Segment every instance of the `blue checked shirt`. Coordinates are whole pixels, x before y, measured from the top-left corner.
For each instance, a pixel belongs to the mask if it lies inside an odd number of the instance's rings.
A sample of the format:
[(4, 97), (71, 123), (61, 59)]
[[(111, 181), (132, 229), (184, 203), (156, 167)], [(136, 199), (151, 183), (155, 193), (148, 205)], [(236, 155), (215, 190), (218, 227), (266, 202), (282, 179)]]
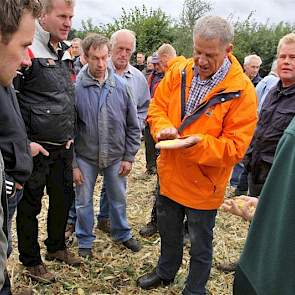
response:
[(231, 64), (230, 60), (226, 57), (223, 64), (222, 65), (216, 73), (209, 79), (205, 80), (201, 80), (199, 75), (197, 71), (192, 81), (190, 90), (187, 104), (186, 105), (186, 116), (192, 114), (204, 97), (218, 84), (224, 79), (230, 68)]

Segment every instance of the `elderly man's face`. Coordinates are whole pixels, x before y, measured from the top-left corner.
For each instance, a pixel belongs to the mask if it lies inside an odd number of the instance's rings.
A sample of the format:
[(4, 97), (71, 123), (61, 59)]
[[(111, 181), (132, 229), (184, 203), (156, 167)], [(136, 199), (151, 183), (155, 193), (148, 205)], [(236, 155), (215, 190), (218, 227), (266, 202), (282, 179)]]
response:
[(284, 87), (288, 87), (294, 84), (295, 84), (295, 43), (291, 43), (289, 44), (282, 44), (278, 54), (277, 63), (278, 74), (281, 80)]
[(24, 13), (21, 19), (18, 29), (11, 37), (7, 45), (1, 38), (1, 33), (0, 36), (0, 56), (1, 54), (0, 65), (1, 70), (0, 73), (0, 84), (3, 86), (11, 86), (12, 81), (16, 74), (16, 70), (21, 66), (27, 66), (31, 64), (30, 58), (28, 56), (28, 47), (32, 42), (35, 29), (35, 18), (29, 13)]
[(114, 65), (117, 69), (125, 69), (130, 61), (131, 56), (133, 51), (133, 48), (134, 44), (132, 36), (124, 32), (117, 34), (117, 38), (115, 43), (112, 48), (111, 54), (111, 58)]
[(211, 78), (218, 70), (222, 65), (226, 56), (230, 52), (232, 48), (230, 44), (226, 46), (220, 44), (220, 39), (207, 39), (196, 36), (194, 43), (194, 54), (193, 56), (195, 64), (198, 70), (199, 75), (202, 81)]
[(260, 67), (260, 61), (256, 59), (251, 59), (249, 63), (244, 65), (245, 74), (252, 80), (255, 78), (259, 71)]

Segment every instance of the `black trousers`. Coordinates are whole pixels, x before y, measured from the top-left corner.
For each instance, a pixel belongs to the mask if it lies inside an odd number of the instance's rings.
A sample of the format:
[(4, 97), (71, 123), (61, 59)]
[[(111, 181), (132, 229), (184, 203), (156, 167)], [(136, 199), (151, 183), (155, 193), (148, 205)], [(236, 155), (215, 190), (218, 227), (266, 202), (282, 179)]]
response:
[(47, 219), (47, 230), (48, 236), (45, 242), (48, 252), (56, 252), (54, 251), (65, 249), (65, 241), (64, 234), (68, 216), (69, 209), (73, 199), (73, 178), (72, 169), (73, 149), (66, 150), (64, 146), (51, 149), (45, 146), (51, 154), (47, 157), (40, 154), (33, 158), (34, 164), (32, 175), (25, 185), (24, 188), (23, 196), (17, 208), (17, 219), (18, 248), (20, 256), (20, 261), (26, 266), (34, 266), (41, 263), (40, 247), (38, 241), (38, 221), (37, 216), (41, 210), (41, 203), (45, 186), (49, 197), (49, 205)]
[(209, 277), (212, 260), (212, 250), (213, 230), (215, 223), (215, 217), (218, 210), (199, 210), (186, 207), (160, 194), (157, 199), (157, 209), (158, 227), (161, 239), (161, 252), (156, 270), (159, 277), (166, 280), (173, 280), (182, 263), (183, 251), (184, 217), (187, 216), (189, 238), (191, 243), (189, 272), (183, 294), (188, 295), (196, 294), (201, 295), (206, 295), (205, 286)]
[(151, 135), (149, 126), (148, 123), (145, 127), (144, 132), (145, 150), (146, 162), (146, 168), (148, 171), (155, 170), (156, 168), (156, 161), (158, 154), (158, 152), (155, 147), (155, 143), (152, 136)]
[(259, 197), (272, 165), (271, 163), (263, 162), (259, 163), (255, 168), (255, 169), (248, 174), (249, 194), (250, 196), (255, 197)]

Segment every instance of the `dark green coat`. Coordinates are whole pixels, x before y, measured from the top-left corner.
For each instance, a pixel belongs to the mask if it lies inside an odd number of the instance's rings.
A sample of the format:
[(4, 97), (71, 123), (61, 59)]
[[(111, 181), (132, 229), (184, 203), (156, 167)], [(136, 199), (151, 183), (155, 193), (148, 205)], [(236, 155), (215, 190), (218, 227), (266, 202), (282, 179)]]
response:
[(259, 202), (240, 261), (236, 274), (234, 285), (234, 295), (295, 295), (295, 117), (285, 131), (278, 145), (275, 156), (273, 165), (263, 188)]

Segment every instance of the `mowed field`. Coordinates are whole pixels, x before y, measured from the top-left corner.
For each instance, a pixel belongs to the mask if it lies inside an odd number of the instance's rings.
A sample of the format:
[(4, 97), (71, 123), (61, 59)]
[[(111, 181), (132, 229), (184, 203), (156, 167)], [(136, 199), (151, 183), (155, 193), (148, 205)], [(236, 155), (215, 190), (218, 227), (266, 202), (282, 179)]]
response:
[[(14, 249), (9, 262), (9, 270), (11, 277), (13, 291), (17, 292), (27, 287), (31, 287), (35, 294), (76, 294), (80, 295), (87, 294), (93, 295), (104, 294), (181, 294), (186, 279), (189, 262), (189, 245), (185, 245), (183, 264), (176, 277), (174, 285), (145, 292), (136, 286), (136, 278), (152, 270), (156, 265), (160, 249), (160, 238), (158, 234), (151, 238), (142, 238), (138, 233), (142, 226), (149, 221), (153, 200), (153, 194), (156, 180), (156, 176), (149, 176), (145, 174), (145, 168), (144, 145), (139, 151), (131, 174), (128, 180), (128, 218), (135, 237), (140, 240), (143, 247), (141, 251), (135, 254), (112, 241), (108, 235), (95, 228), (96, 239), (93, 247), (94, 256), (92, 260), (83, 260), (83, 264), (77, 268), (72, 267), (56, 262), (46, 262), (48, 269), (56, 274), (57, 281), (50, 285), (39, 284), (26, 277), (24, 269), (18, 259), (16, 229), (13, 225)], [(214, 234), (214, 252), (213, 265), (207, 287), (209, 294), (218, 295), (227, 295), (232, 294), (233, 273), (225, 274), (216, 269), (216, 264), (223, 261), (229, 262), (238, 259), (247, 234), (249, 224), (236, 217), (220, 211), (217, 216)], [(46, 237), (46, 219), (48, 204), (48, 199), (45, 195), (43, 202), (43, 207), (39, 219), (39, 240), (44, 258), (45, 252), (44, 241)], [(99, 178), (95, 189), (94, 202), (95, 212), (99, 211), (99, 195), (101, 178)], [(74, 238), (70, 250), (77, 253), (77, 244)]]

